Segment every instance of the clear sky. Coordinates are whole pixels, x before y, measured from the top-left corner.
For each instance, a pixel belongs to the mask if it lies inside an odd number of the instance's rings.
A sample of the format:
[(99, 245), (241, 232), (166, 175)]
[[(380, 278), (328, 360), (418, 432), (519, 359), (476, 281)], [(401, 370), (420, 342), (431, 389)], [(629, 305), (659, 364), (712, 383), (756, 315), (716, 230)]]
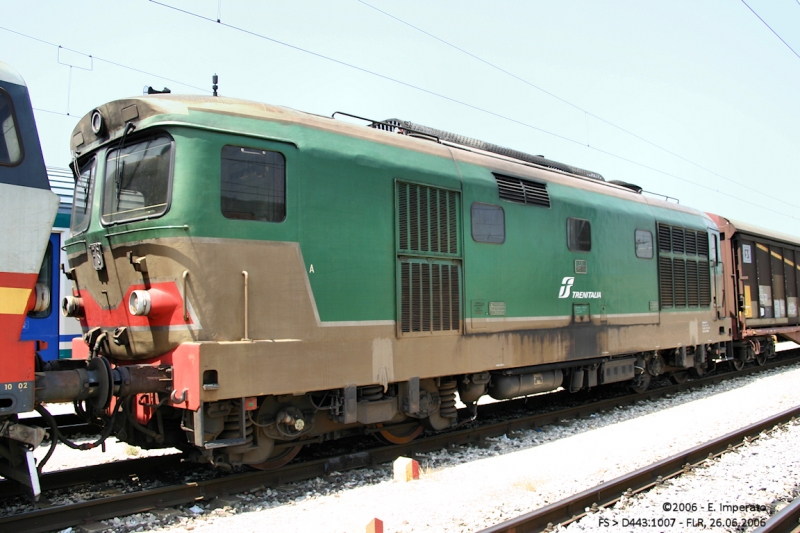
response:
[(302, 1), (164, 0), (164, 5), (144, 0), (0, 1), (0, 58), (20, 71), (30, 89), (47, 165), (65, 167), (70, 159), (68, 140), (76, 121), (100, 103), (141, 93), (144, 86), (169, 87), (175, 93), (210, 93), (212, 73), (219, 74), (219, 94), (281, 105), (326, 116), (338, 110), (375, 119), (399, 118), (458, 133), (599, 172), (609, 180), (623, 180), (680, 200), (682, 204), (800, 236), (800, 0), (693, 0), (484, 0), (366, 0)]

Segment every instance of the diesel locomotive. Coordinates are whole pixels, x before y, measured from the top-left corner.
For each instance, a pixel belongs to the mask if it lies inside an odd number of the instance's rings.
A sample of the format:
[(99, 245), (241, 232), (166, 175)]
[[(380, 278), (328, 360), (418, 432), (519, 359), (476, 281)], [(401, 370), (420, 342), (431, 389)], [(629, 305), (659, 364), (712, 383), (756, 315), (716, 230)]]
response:
[[(179, 447), (198, 460), (223, 468), (244, 464), (269, 469), (289, 462), (303, 445), (357, 433), (373, 433), (390, 442), (409, 442), (426, 427), (437, 431), (458, 425), (457, 397), (472, 410), (482, 395), (506, 399), (563, 388), (576, 391), (610, 383), (626, 383), (636, 390), (646, 389), (652, 377), (666, 375), (678, 382), (727, 362), (736, 367), (773, 356), (775, 336), (796, 339), (800, 328), (795, 254), (800, 248), (796, 238), (764, 231), (643, 194), (641, 188), (562, 163), (397, 119), (377, 121), (337, 113), (331, 118), (238, 99), (160, 94), (114, 101), (92, 110), (76, 126), (71, 141), (76, 184), (65, 272), (74, 289), (61, 303), (63, 313), (80, 321), (84, 337), (73, 342), (73, 359), (39, 362), (27, 397), (0, 394), (0, 415), (10, 420), (36, 403), (73, 401), (78, 411), (102, 421), (104, 433), (144, 448)], [(13, 355), (33, 366), (33, 355)]]

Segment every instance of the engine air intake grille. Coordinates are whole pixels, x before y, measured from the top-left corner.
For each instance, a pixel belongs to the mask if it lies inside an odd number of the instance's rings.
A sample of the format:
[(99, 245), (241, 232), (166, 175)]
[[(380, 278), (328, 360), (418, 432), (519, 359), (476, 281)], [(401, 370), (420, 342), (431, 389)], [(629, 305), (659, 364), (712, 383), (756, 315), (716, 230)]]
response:
[(709, 253), (709, 238), (707, 232), (698, 232), (697, 237), (697, 251), (698, 255), (707, 257)]
[(670, 226), (659, 224), (658, 227), (658, 243), (660, 251), (670, 252), (672, 250), (671, 245), (671, 233)]
[(671, 226), (664, 224), (658, 224), (659, 264), (658, 268), (661, 309), (711, 307), (711, 297), (710, 265), (708, 261), (698, 261), (699, 257), (708, 257), (708, 232)]
[(409, 260), (400, 263), (401, 303), (401, 322), (400, 327), (402, 333), (419, 333), (443, 331), (460, 331), (460, 265), (443, 263), (430, 263), (426, 261)]
[(673, 290), (672, 260), (669, 258), (661, 257), (659, 260), (659, 286), (660, 292), (661, 308), (670, 308), (674, 307)]
[(400, 253), (459, 255), (458, 242), (458, 192), (413, 184), (398, 182), (397, 186), (398, 228), (398, 248)]
[(524, 180), (514, 177), (497, 174), (494, 175), (498, 185), (500, 199), (506, 200), (525, 204), (536, 205), (550, 208), (550, 201), (548, 192), (545, 184)]
[[(709, 307), (711, 304), (711, 289), (709, 276), (703, 276), (702, 273), (699, 277), (699, 287), (700, 307)], [(701, 260), (698, 264), (699, 273), (708, 272), (709, 270), (709, 263)]]
[(460, 242), (460, 192), (412, 183), (397, 182), (397, 291), (398, 335), (450, 334), (455, 335), (461, 333), (461, 283), (462, 273)]

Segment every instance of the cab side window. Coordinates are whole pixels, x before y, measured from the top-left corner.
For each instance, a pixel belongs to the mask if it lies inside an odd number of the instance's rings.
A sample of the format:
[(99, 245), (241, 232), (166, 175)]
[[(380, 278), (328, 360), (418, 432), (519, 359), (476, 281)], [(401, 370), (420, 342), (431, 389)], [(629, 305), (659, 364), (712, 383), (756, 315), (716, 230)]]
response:
[(95, 177), (96, 169), (96, 158), (93, 158), (81, 166), (78, 172), (78, 176), (75, 183), (71, 221), (71, 230), (72, 234), (77, 234), (81, 233), (87, 229), (90, 221), (91, 210)]
[(22, 157), (22, 148), (10, 98), (4, 91), (0, 90), (0, 165), (12, 166), (20, 162)]
[(221, 209), (223, 216), (230, 219), (253, 220), (271, 222), (282, 222), (286, 217), (286, 196), (285, 157), (279, 152), (233, 146), (226, 146), (222, 148), (221, 169)]
[(653, 259), (653, 237), (651, 232), (646, 230), (635, 230), (635, 252), (637, 258), (649, 259)]
[(568, 249), (572, 251), (588, 252), (591, 251), (591, 226), (588, 220), (573, 218), (567, 219), (567, 239)]
[(502, 244), (505, 240), (505, 231), (504, 212), (502, 207), (490, 204), (476, 203), (471, 204), (472, 235), (475, 242)]

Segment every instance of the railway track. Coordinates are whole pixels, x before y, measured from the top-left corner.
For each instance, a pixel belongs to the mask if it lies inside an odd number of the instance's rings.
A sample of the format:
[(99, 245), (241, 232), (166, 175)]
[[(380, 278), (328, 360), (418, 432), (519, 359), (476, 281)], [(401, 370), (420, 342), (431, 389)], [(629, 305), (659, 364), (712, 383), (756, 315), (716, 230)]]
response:
[(800, 521), (800, 498), (798, 498), (778, 513), (769, 519), (765, 525), (754, 532), (757, 533), (796, 533), (800, 532), (800, 524), (797, 523)]
[[(786, 352), (787, 357), (760, 367), (749, 367), (736, 374), (730, 373), (710, 376), (680, 384), (662, 387), (639, 394), (631, 394), (555, 410), (522, 415), (514, 418), (487, 423), (421, 438), (406, 444), (377, 447), (357, 452), (310, 459), (286, 466), (276, 471), (238, 473), (195, 482), (182, 483), (67, 505), (40, 509), (0, 518), (0, 531), (50, 531), (89, 522), (183, 504), (252, 490), (262, 487), (273, 487), (326, 475), (332, 472), (379, 465), (390, 462), (400, 455), (412, 456), (452, 446), (468, 445), (516, 431), (544, 426), (575, 418), (587, 417), (592, 414), (714, 384), (727, 379), (800, 362), (800, 350)], [(141, 459), (51, 473), (41, 476), (44, 491), (96, 481), (135, 476), (141, 477), (180, 467), (180, 454)], [(508, 415), (512, 411), (527, 411), (544, 408), (555, 399), (551, 395), (496, 403), (480, 406), (478, 420)], [(10, 482), (1, 482), (0, 495), (7, 497), (19, 494), (18, 487)]]
[[(800, 406), (783, 412), (672, 456), (620, 477), (541, 508), (483, 530), (479, 533), (534, 533), (552, 529), (556, 525), (566, 525), (581, 519), (599, 508), (611, 506), (618, 502), (623, 496), (631, 496), (647, 491), (665, 481), (689, 471), (707, 461), (741, 446), (764, 431), (769, 432), (782, 425), (794, 421), (800, 414)], [(800, 502), (796, 501), (785, 509), (785, 515), (777, 519), (771, 527), (769, 523), (759, 530), (768, 533), (791, 530), (782, 528), (791, 521), (797, 527), (797, 517), (800, 517)]]

